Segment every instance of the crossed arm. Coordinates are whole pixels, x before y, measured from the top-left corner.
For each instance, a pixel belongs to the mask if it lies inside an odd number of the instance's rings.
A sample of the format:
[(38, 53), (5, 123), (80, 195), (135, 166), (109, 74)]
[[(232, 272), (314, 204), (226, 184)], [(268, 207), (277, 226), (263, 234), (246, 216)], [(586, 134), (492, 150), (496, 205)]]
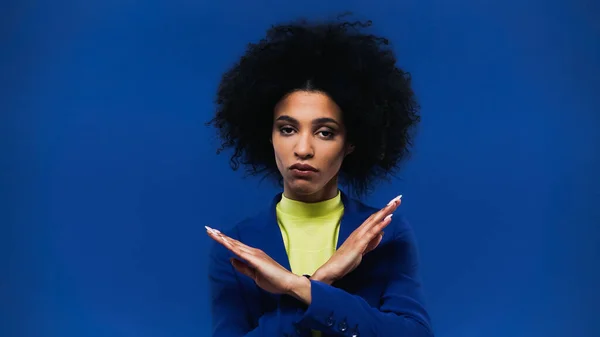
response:
[[(399, 234), (391, 241), (388, 253), (393, 255), (390, 259), (394, 264), (390, 266), (390, 278), (381, 300), (383, 304), (378, 308), (373, 308), (360, 297), (330, 285), (356, 268), (364, 255), (378, 246), (382, 238), (382, 230), (391, 222), (391, 214), (399, 205), (399, 199), (394, 199), (388, 206), (374, 214), (352, 233), (326, 264), (317, 270), (310, 280), (290, 272), (260, 250), (248, 246), (216, 230), (207, 228), (208, 235), (218, 243), (211, 255), (210, 270), (214, 334), (223, 337), (298, 335), (303, 329), (313, 329), (332, 334), (370, 336), (432, 336), (427, 313), (423, 307), (419, 283), (416, 279), (416, 251), (411, 230)], [(244, 297), (240, 292), (243, 275), (251, 278), (259, 287), (268, 292), (292, 297), (305, 306), (280, 303), (278, 310), (264, 314), (258, 320), (258, 326), (254, 326), (252, 317), (246, 317), (240, 312), (232, 313), (232, 307), (245, 308)], [(228, 261), (229, 254), (235, 256)]]

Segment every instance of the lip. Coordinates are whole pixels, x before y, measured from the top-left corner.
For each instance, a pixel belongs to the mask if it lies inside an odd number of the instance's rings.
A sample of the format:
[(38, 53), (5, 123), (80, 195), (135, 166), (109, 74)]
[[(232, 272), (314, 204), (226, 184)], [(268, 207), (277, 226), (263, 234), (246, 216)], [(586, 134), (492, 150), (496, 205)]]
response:
[(292, 170), (290, 170), (293, 176), (297, 178), (307, 178), (312, 177), (312, 176), (317, 174), (316, 171), (308, 170), (290, 169)]
[(315, 172), (319, 171), (315, 168), (307, 164), (302, 164), (298, 163), (293, 165), (290, 167), (290, 170), (294, 171), (303, 172)]

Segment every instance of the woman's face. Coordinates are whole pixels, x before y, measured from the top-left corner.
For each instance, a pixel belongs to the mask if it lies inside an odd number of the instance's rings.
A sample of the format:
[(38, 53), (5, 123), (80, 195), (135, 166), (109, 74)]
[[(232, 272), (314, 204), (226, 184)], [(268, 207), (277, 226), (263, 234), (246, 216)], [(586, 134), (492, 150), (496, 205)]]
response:
[(284, 184), (284, 195), (291, 199), (308, 202), (315, 202), (329, 199), (335, 197), (338, 191), (337, 177), (344, 158), (351, 148), (346, 142), (346, 131), (342, 122), (342, 114), (340, 109), (334, 101), (323, 93), (303, 91), (296, 91), (283, 98), (276, 106), (274, 112), (274, 122), (272, 132), (272, 141), (277, 166), (283, 178)]

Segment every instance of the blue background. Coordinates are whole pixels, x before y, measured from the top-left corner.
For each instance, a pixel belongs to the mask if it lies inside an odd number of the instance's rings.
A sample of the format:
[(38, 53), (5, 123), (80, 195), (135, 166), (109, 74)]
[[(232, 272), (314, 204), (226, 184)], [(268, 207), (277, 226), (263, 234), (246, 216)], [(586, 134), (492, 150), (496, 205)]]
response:
[(277, 186), (230, 171), (227, 155), (216, 156), (214, 132), (203, 125), (214, 111), (213, 98), (220, 76), (243, 52), (247, 42), (259, 40), (270, 24), (300, 17), (327, 18), (349, 9), (360, 19), (373, 19), (373, 32), (389, 36), (402, 67), (412, 73), (422, 109), (422, 121), (413, 157), (395, 181), (383, 184), (364, 201), (379, 206), (398, 194), (404, 194), (401, 208), (414, 226), (419, 242), (427, 300), (437, 337), (498, 336), (600, 336), (599, 324), (600, 194), (599, 164), (600, 6), (594, 1), (373, 1), (287, 2), (265, 1), (60, 1), (49, 2), (18, 1), (2, 4), (0, 11), (1, 133), (0, 336), (146, 336), (207, 336), (210, 328), (206, 269), (208, 240), (203, 225), (224, 228), (263, 207), (278, 190)]

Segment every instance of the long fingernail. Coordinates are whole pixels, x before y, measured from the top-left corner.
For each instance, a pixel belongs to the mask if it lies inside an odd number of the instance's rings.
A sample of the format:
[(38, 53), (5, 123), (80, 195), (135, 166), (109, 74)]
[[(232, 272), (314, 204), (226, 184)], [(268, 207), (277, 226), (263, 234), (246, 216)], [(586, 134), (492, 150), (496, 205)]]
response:
[(220, 232), (217, 230), (207, 226), (205, 226), (206, 230), (211, 233), (215, 234), (219, 234)]
[(402, 195), (400, 195), (390, 201), (388, 204), (388, 206), (389, 206), (399, 201), (402, 197)]
[(384, 219), (384, 221), (386, 221), (390, 219), (391, 219), (391, 218), (393, 215), (394, 214), (391, 214), (387, 215)]

